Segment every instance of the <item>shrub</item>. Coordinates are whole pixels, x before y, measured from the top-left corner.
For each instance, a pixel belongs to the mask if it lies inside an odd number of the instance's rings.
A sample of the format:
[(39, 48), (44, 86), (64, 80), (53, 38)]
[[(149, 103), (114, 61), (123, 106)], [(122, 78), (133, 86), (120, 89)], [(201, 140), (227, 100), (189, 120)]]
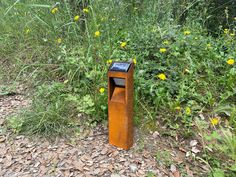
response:
[[(39, 2), (35, 0), (18, 1), (14, 3), (4, 0), (0, 6), (1, 24), (0, 57), (6, 59), (0, 62), (11, 65), (3, 73), (11, 73), (16, 79), (23, 77), (31, 81), (37, 89), (34, 95), (32, 108), (24, 114), (19, 130), (33, 134), (38, 133), (47, 135), (54, 134), (60, 134), (73, 125), (79, 119), (78, 114), (83, 116), (90, 123), (95, 123), (107, 119), (107, 73), (108, 67), (112, 61), (135, 61), (135, 109), (137, 110), (135, 120), (139, 123), (153, 123), (157, 119), (164, 126), (185, 136), (194, 135), (194, 120), (201, 114), (217, 114), (215, 110), (229, 104), (233, 111), (229, 114), (219, 113), (222, 117), (229, 121), (229, 126), (235, 127), (235, 111), (236, 77), (235, 61), (236, 57), (235, 48), (235, 14), (231, 9), (236, 4), (231, 0), (222, 5), (221, 1), (182, 0), (176, 1), (169, 0), (165, 1), (116, 0), (78, 1), (50, 1), (43, 0)], [(229, 10), (222, 12), (226, 15), (224, 19), (217, 14), (222, 13), (218, 8), (226, 8), (230, 3)]]

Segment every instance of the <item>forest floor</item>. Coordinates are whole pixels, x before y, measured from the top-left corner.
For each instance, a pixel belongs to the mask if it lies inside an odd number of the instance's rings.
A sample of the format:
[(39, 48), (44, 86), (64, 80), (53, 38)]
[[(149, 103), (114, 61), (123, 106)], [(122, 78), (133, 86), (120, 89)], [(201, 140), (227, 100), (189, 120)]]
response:
[(157, 131), (145, 133), (139, 128), (135, 128), (135, 142), (132, 148), (127, 151), (120, 149), (108, 144), (108, 135), (107, 124), (101, 124), (94, 128), (82, 128), (79, 135), (68, 138), (62, 138), (58, 137), (53, 142), (41, 137), (30, 137), (15, 133), (6, 126), (7, 118), (15, 114), (20, 110), (30, 105), (30, 102), (26, 93), (25, 88), (21, 86), (17, 86), (15, 91), (0, 95), (0, 176), (8, 177), (21, 176), (69, 176), (113, 176), (111, 177), (134, 176), (172, 176), (176, 177), (181, 176), (203, 176), (210, 171), (206, 164), (202, 164), (194, 158), (202, 150), (197, 140), (179, 140), (168, 137), (162, 137)]

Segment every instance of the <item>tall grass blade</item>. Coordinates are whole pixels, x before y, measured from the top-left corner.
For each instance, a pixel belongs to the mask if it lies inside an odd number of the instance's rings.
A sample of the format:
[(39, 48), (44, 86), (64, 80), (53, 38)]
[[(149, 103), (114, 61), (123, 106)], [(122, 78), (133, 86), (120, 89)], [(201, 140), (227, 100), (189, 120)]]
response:
[(16, 0), (18, 1), (15, 1), (15, 3), (7, 9), (7, 10), (4, 15), (5, 17), (9, 12), (16, 4), (20, 2), (20, 0)]

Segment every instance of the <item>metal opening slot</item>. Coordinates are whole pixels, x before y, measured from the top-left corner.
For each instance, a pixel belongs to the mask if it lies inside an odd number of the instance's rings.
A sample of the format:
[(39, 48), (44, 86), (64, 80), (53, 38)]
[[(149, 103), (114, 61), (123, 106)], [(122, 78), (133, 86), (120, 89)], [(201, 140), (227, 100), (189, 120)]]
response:
[(125, 79), (123, 78), (113, 78), (113, 80), (115, 84), (115, 86), (118, 86), (125, 87)]
[(123, 78), (111, 78), (111, 89), (112, 87), (111, 94), (111, 101), (123, 103), (125, 102), (125, 79)]

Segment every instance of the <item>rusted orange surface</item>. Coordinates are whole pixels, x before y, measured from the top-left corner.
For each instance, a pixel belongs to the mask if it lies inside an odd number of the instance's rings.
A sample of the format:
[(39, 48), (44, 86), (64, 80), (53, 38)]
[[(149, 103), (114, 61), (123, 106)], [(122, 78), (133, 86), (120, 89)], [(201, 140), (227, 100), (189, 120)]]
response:
[[(129, 72), (126, 72), (108, 71), (108, 106), (109, 128), (109, 143), (115, 146), (128, 150), (133, 144), (133, 88), (133, 71), (134, 67), (132, 63), (128, 71)], [(112, 79), (113, 78), (124, 78), (125, 80), (125, 87), (117, 87)]]
[(123, 103), (125, 102), (125, 88), (121, 87), (115, 87), (115, 88), (112, 95), (111, 100), (112, 102), (116, 102)]

